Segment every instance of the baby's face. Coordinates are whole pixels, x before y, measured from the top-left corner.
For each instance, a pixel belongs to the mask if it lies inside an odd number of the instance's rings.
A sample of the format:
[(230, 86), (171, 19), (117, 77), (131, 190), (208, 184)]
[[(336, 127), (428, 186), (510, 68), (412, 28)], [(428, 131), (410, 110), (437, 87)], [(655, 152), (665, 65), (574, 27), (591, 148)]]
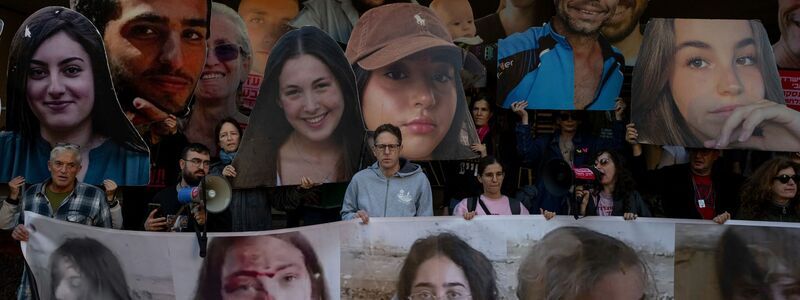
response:
[(477, 34), (471, 7), (468, 1), (464, 0), (465, 1), (436, 1), (441, 2), (430, 6), (436, 14), (447, 27), (451, 35), (454, 40), (459, 38), (468, 37), (473, 37)]

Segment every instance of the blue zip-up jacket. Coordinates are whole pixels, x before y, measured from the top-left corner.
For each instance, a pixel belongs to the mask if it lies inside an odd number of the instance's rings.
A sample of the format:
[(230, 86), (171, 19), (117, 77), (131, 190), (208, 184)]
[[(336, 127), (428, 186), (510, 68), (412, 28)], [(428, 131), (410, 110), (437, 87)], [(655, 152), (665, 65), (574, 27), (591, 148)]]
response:
[[(523, 32), (514, 34), (498, 41), (498, 97), (504, 108), (509, 108), (512, 102), (528, 101), (528, 108), (537, 109), (570, 110), (574, 109), (574, 68), (572, 48), (565, 37), (554, 31), (548, 22), (542, 27), (533, 27)], [(598, 39), (604, 60), (602, 77), (593, 102), (587, 106), (586, 110), (613, 110), (616, 99), (619, 95), (624, 77), (621, 68), (624, 64), (624, 59), (621, 53), (616, 49), (601, 35)]]

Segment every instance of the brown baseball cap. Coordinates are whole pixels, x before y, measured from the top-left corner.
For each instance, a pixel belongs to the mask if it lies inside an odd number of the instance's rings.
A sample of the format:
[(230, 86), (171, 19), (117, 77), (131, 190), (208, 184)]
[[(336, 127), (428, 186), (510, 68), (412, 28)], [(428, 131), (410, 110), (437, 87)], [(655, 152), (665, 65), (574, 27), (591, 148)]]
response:
[(429, 8), (418, 4), (408, 3), (395, 3), (372, 8), (362, 15), (352, 31), (345, 53), (348, 60), (351, 64), (357, 63), (366, 70), (374, 70), (386, 66), (410, 55), (426, 49), (439, 48), (453, 52), (454, 61), (461, 62), (461, 50), (453, 42), (448, 30)]

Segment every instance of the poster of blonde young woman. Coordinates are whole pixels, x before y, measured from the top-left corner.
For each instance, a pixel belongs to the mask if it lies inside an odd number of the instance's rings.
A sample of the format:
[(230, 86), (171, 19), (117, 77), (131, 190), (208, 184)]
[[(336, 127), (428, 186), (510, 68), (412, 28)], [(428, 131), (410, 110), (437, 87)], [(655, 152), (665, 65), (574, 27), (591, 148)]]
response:
[(742, 148), (775, 151), (800, 151), (800, 112), (789, 108), (785, 104), (784, 95), (771, 46), (765, 29), (759, 21), (753, 20), (661, 19), (653, 19), (647, 24), (644, 40), (633, 75), (632, 90), (632, 121), (639, 131), (639, 142), (663, 145), (676, 145), (699, 148)]

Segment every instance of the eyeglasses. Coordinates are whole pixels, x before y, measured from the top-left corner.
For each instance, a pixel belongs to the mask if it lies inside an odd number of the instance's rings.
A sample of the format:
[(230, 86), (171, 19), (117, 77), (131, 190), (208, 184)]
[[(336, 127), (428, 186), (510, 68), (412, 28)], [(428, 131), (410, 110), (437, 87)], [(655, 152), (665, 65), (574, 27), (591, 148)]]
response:
[(234, 44), (222, 44), (214, 47), (213, 51), (215, 55), (219, 61), (224, 62), (230, 61), (238, 58), (240, 53), (245, 54), (241, 46)]
[(203, 160), (197, 158), (190, 160), (184, 160), (192, 164), (197, 167), (209, 167), (211, 163), (211, 161), (209, 160)]
[(380, 151), (384, 151), (389, 148), (390, 152), (394, 152), (398, 150), (400, 146), (400, 144), (376, 144), (374, 145), (375, 149), (376, 149)]
[(800, 175), (797, 174), (793, 175), (792, 175), (783, 174), (772, 178), (775, 180), (779, 180), (778, 181), (784, 184), (788, 183), (790, 179), (794, 181), (796, 183), (800, 182)]
[(471, 295), (467, 293), (459, 291), (454, 290), (450, 290), (446, 292), (445, 297), (439, 297), (431, 292), (429, 291), (423, 291), (412, 294), (406, 299), (410, 300), (461, 300), (470, 299)]

